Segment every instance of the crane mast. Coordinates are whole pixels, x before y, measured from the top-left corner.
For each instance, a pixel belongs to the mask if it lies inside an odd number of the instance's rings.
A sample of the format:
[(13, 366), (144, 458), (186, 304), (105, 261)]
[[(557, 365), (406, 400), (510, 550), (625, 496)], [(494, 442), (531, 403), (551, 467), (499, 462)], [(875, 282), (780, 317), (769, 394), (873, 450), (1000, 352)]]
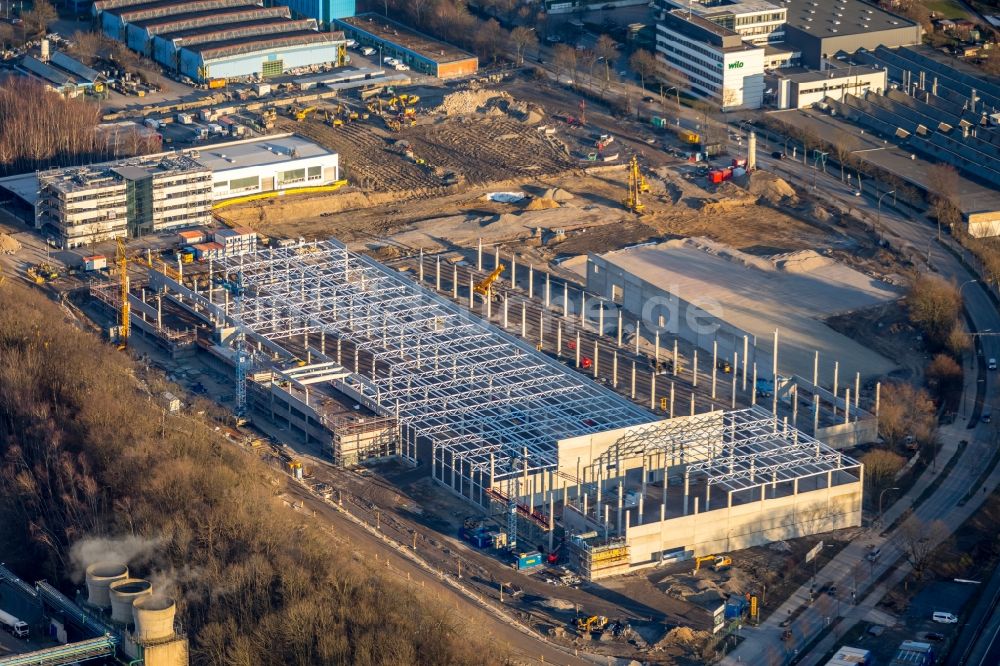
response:
[(121, 303), (120, 312), (119, 349), (126, 349), (130, 332), (129, 278), (128, 273), (128, 260), (124, 238), (117, 238), (116, 261), (120, 279), (120, 297)]

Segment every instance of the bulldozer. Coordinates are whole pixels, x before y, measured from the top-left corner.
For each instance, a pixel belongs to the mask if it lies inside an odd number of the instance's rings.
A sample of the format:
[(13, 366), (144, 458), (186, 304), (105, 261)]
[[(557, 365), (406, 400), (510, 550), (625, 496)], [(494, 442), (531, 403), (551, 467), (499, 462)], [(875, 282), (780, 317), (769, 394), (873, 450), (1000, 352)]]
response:
[(594, 631), (600, 631), (607, 627), (609, 621), (607, 617), (594, 615), (596, 616), (582, 617), (578, 617), (576, 620), (576, 629), (582, 634), (588, 634)]

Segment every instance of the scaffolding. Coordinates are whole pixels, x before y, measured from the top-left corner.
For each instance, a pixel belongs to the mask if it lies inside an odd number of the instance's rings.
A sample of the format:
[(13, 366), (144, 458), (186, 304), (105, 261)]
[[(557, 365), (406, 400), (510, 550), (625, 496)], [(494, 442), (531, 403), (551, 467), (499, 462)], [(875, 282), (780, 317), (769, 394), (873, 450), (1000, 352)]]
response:
[(397, 417), (404, 439), (402, 454), (415, 460), (418, 440), (431, 442), (434, 477), (475, 501), (489, 503), (484, 493), (499, 480), (556, 468), (558, 440), (653, 421), (653, 415), (617, 394), (589, 380), (510, 335), (372, 259), (350, 252), (340, 243), (331, 239), (301, 247), (272, 248), (214, 263), (226, 275), (242, 273), (246, 288), (240, 321), (229, 312), (230, 319), (254, 335), (286, 347), (301, 345), (320, 358), (333, 356), (329, 349), (336, 340), (337, 362), (350, 351), (355, 371), (336, 386), (383, 415)]

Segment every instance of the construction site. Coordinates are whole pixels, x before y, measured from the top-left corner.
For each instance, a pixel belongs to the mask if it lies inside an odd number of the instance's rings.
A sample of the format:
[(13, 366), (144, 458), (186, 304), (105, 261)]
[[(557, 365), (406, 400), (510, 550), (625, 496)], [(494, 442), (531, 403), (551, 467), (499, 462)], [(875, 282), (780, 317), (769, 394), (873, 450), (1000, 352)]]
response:
[[(874, 438), (880, 377), (897, 359), (870, 364), (871, 351), (835, 341), (809, 349), (780, 324), (770, 331), (720, 315), (740, 336), (688, 336), (663, 324), (639, 302), (593, 281), (597, 255), (673, 239), (713, 250), (687, 258), (701, 270), (718, 272), (720, 255), (746, 270), (761, 261), (793, 263), (809, 255), (811, 296), (785, 300), (787, 319), (819, 319), (850, 309), (806, 307), (855, 289), (851, 309), (893, 301), (907, 262), (879, 245), (868, 224), (763, 170), (749, 169), (745, 135), (732, 140), (733, 164), (724, 182), (714, 182), (684, 157), (681, 133), (644, 123), (615, 121), (555, 87), (539, 92), (535, 84), (514, 80), (396, 90), (225, 110), (229, 121), (337, 158), (336, 191), (295, 190), (265, 198), (212, 193), (214, 235), (197, 230), (87, 246), (88, 258), (105, 257), (110, 268), (82, 277), (92, 299), (80, 305), (118, 345), (155, 360), (181, 388), (162, 400), (171, 410), (184, 408), (173, 394), (205, 393), (236, 415), (232, 441), (247, 445), (330, 503), (343, 504), (443, 569), (453, 567), (458, 552), (470, 586), (502, 596), (567, 647), (607, 634), (606, 655), (683, 654), (721, 634), (726, 603), (798, 580), (782, 563), (817, 543), (847, 541), (861, 524), (863, 466), (845, 450)], [(229, 169), (232, 148), (199, 148), (199, 160), (215, 156), (218, 171)], [(40, 280), (54, 289), (80, 283), (53, 269)], [(221, 181), (235, 193), (247, 183), (238, 176)], [(228, 248), (226, 234), (254, 241)], [(741, 284), (736, 270), (720, 292)], [(311, 156), (300, 146), (289, 158)]]

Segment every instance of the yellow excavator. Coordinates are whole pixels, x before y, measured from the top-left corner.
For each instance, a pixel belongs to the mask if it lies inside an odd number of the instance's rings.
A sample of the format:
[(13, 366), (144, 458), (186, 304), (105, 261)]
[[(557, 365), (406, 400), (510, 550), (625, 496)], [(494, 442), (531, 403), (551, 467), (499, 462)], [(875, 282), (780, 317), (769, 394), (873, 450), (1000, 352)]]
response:
[(473, 289), (474, 293), (481, 295), (485, 300), (491, 298), (493, 290), (493, 285), (505, 269), (505, 264), (499, 264), (490, 274), (481, 281), (475, 285)]
[(299, 122), (303, 121), (307, 118), (309, 114), (313, 113), (318, 108), (315, 106), (309, 106), (304, 108), (294, 107), (292, 109), (291, 114), (294, 119)]
[(604, 616), (598, 616), (583, 617), (576, 618), (576, 628), (583, 634), (587, 634), (591, 632), (603, 630), (608, 624), (608, 618)]
[(713, 555), (700, 556), (696, 558), (696, 565), (694, 571), (695, 573), (700, 569), (702, 564), (711, 562), (713, 570), (717, 571), (721, 571), (732, 566), (732, 561), (731, 557), (724, 555)]

